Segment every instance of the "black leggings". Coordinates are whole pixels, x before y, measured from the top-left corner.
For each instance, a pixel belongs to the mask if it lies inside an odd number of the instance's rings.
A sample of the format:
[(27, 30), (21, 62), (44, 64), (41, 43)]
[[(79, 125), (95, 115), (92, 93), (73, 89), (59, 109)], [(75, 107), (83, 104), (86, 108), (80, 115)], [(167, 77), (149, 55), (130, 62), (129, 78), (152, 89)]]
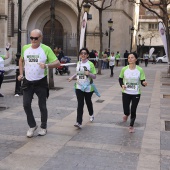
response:
[[(133, 126), (136, 118), (136, 112), (137, 108), (140, 98), (140, 94), (134, 95), (123, 93), (122, 92), (122, 97), (123, 107), (124, 113), (127, 117), (128, 116), (131, 114), (130, 122), (130, 126), (134, 127)], [(131, 109), (130, 106), (130, 102), (131, 104)]]
[(93, 106), (91, 98), (92, 98), (93, 92), (84, 92), (78, 89), (76, 89), (76, 94), (78, 103), (77, 112), (77, 122), (80, 124), (82, 124), (83, 111), (84, 105), (84, 98), (86, 103), (88, 109), (89, 115), (92, 116), (93, 114)]
[(114, 73), (113, 74), (114, 65), (112, 66), (110, 66), (111, 74), (112, 77)]

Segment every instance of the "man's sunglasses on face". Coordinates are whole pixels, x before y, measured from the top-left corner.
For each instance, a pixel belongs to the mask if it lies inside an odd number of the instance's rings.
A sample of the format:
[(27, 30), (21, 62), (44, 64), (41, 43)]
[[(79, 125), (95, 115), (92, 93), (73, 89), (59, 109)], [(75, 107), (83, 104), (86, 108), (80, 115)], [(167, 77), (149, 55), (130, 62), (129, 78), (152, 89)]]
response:
[(38, 40), (39, 37), (30, 37), (31, 40)]

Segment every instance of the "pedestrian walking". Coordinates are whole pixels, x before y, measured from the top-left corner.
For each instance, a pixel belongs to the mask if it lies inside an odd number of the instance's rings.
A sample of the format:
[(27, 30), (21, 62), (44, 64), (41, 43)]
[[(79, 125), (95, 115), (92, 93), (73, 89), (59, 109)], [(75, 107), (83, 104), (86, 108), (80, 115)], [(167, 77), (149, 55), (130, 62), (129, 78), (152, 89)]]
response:
[(113, 71), (115, 63), (115, 59), (114, 52), (111, 52), (111, 55), (108, 57), (110, 69), (111, 71), (110, 77), (113, 77), (114, 74)]
[[(140, 99), (141, 93), (140, 82), (142, 86), (147, 86), (147, 82), (145, 80), (145, 74), (142, 68), (137, 65), (136, 66), (137, 57), (134, 53), (130, 53), (128, 56), (128, 61), (129, 65), (126, 66), (122, 68), (122, 69), (119, 76), (119, 82), (122, 89), (122, 96), (123, 108), (124, 112), (123, 121), (126, 122), (128, 118), (129, 115), (131, 115), (130, 120), (129, 132), (132, 133), (134, 132), (134, 124), (136, 117), (136, 112), (138, 104)], [(130, 109), (130, 105), (131, 103), (131, 107)]]
[[(7, 43), (6, 48), (6, 55), (0, 55), (0, 89), (1, 91), (1, 86), (3, 82), (4, 76), (4, 71), (5, 73), (4, 68), (4, 60), (9, 58), (9, 53), (10, 45), (11, 44)], [(4, 96), (0, 90), (0, 97), (4, 97)]]
[(125, 64), (126, 67), (128, 64), (128, 58), (129, 52), (126, 50), (124, 54)]
[(102, 69), (107, 69), (108, 59), (108, 58), (107, 54), (103, 54), (102, 61), (103, 59), (102, 65)]
[(144, 54), (144, 58), (143, 56), (145, 63), (145, 67), (147, 67), (149, 58), (149, 53)]
[[(30, 38), (31, 44), (25, 45), (23, 46), (20, 59), (19, 62), (19, 68), (20, 76), (19, 74), (18, 79), (20, 82), (23, 78), (23, 83), (22, 87), (23, 91), (23, 106), (27, 117), (27, 121), (30, 128), (27, 132), (27, 137), (32, 137), (34, 134), (34, 132), (37, 128), (38, 127), (35, 120), (31, 106), (32, 101), (34, 93), (38, 96), (38, 104), (40, 109), (41, 115), (41, 128), (38, 134), (42, 136), (46, 135), (47, 131), (47, 120), (48, 114), (46, 104), (46, 99), (48, 98), (49, 94), (48, 84), (47, 80), (47, 76), (48, 68), (54, 68), (61, 65), (59, 61), (54, 53), (51, 48), (41, 43), (42, 39), (43, 36), (41, 31), (37, 29), (33, 29), (35, 30), (31, 31)], [(25, 66), (25, 78), (23, 74), (24, 73), (23, 66), (23, 65)]]
[(119, 66), (120, 54), (118, 50), (115, 56), (116, 64), (117, 68)]
[(93, 104), (91, 99), (93, 94), (95, 90), (94, 84), (93, 83), (93, 79), (96, 79), (96, 71), (95, 67), (93, 63), (87, 59), (89, 55), (89, 52), (87, 48), (82, 48), (79, 52), (79, 56), (81, 60), (77, 63), (76, 74), (69, 78), (69, 82), (76, 77), (77, 78), (77, 82), (75, 84), (75, 90), (77, 98), (78, 105), (77, 110), (77, 116), (76, 123), (74, 126), (80, 129), (81, 129), (82, 125), (83, 112), (84, 104), (84, 100), (85, 100), (88, 110), (90, 117), (90, 121), (93, 122), (94, 118)]

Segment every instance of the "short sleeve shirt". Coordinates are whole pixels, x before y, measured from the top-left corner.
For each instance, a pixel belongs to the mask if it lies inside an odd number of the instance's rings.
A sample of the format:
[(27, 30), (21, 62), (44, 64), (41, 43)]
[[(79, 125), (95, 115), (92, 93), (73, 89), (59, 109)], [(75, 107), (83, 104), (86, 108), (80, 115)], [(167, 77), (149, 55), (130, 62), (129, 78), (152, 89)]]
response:
[(21, 54), (21, 56), (24, 60), (25, 64), (25, 75), (26, 79), (30, 81), (39, 80), (43, 78), (47, 75), (47, 69), (41, 69), (38, 63), (51, 63), (57, 60), (57, 58), (56, 56), (51, 49), (51, 48), (43, 44), (40, 44), (40, 46), (38, 48), (34, 49), (30, 46), (32, 45), (30, 44), (23, 46)]
[(115, 64), (115, 56), (109, 56), (109, 66), (114, 66)]
[(0, 70), (4, 70), (4, 62), (5, 56), (4, 55), (0, 55)]
[(87, 85), (87, 89), (86, 87), (85, 92), (90, 92), (94, 91), (93, 87), (90, 85), (91, 79), (88, 75), (88, 77), (84, 74), (85, 70), (89, 70), (91, 72), (89, 73), (96, 74), (96, 70), (93, 63), (90, 61), (85, 62), (87, 63), (82, 63), (81, 61), (77, 63), (77, 67), (76, 70), (77, 76), (76, 89), (82, 89), (82, 85), (83, 86)]
[(141, 67), (137, 66), (136, 67), (134, 70), (129, 69), (129, 65), (123, 68), (122, 69), (119, 76), (121, 78), (123, 78), (123, 82), (126, 87), (126, 89), (121, 91), (124, 93), (131, 94), (137, 95), (135, 94), (141, 94), (140, 83), (141, 80), (145, 80), (145, 75), (143, 69)]

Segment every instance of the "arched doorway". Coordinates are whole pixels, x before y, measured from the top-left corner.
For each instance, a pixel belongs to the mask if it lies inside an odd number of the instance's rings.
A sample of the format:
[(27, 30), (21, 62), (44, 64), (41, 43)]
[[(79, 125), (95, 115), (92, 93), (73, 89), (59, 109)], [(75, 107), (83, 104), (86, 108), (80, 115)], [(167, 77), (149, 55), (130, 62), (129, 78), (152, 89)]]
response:
[[(64, 33), (62, 24), (57, 20), (55, 20), (55, 37), (54, 41), (55, 47), (59, 47), (63, 48), (63, 39)], [(51, 25), (51, 21), (48, 21), (45, 25), (43, 29), (43, 43), (49, 46), (50, 46), (50, 41)]]

